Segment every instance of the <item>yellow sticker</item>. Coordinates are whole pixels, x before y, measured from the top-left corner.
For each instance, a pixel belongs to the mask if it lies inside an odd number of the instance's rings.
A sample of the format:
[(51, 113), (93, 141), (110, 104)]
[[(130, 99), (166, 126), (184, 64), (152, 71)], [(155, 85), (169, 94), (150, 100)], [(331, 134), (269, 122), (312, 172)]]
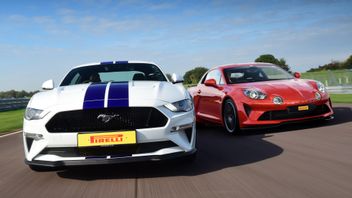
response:
[(122, 131), (120, 132), (97, 133), (94, 133), (78, 134), (78, 147), (102, 146), (116, 145), (125, 144), (135, 144), (136, 142), (136, 131)]
[(309, 106), (307, 105), (303, 106), (298, 106), (298, 111), (302, 111), (309, 110)]

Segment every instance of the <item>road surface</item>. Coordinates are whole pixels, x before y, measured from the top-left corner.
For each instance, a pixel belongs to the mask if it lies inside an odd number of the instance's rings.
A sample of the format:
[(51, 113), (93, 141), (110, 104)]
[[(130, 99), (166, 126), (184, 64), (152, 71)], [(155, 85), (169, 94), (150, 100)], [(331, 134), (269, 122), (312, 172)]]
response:
[(21, 134), (17, 134), (0, 138), (0, 198), (15, 197), (37, 198), (71, 197), (80, 198), (95, 197), (149, 197), (153, 198), (162, 197), (186, 198), (195, 197), (286, 197), (339, 197), (352, 197), (352, 105), (339, 105), (334, 108), (335, 112), (335, 119), (326, 123), (306, 123), (284, 126), (274, 129), (257, 131), (247, 131), (245, 135), (235, 137), (224, 133), (220, 127), (204, 127), (198, 129), (198, 156), (196, 161), (191, 164), (180, 162), (130, 164), (111, 166), (104, 166), (84, 167), (48, 172), (33, 172), (24, 164)]

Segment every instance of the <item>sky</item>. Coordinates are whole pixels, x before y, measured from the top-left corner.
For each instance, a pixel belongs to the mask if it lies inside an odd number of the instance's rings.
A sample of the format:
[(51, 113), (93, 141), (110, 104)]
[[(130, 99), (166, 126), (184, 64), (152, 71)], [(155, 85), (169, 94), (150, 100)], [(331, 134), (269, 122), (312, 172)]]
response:
[(216, 0), (210, 1), (183, 1), (175, 0), (171, 1), (133, 0), (118, 1), (110, 0), (99, 0), (21, 1), (1, 1), (0, 15), (0, 91), (11, 90), (39, 90), (43, 81), (53, 79), (57, 86), (64, 76), (73, 66), (92, 62), (123, 60), (141, 60), (155, 62), (167, 73), (177, 73), (182, 75), (187, 71), (197, 66), (211, 68), (218, 65), (232, 63), (253, 62), (260, 54), (272, 54), (276, 57), (285, 59), (293, 71), (303, 72), (310, 68), (328, 63), (333, 60), (342, 61), (352, 54), (352, 1), (318, 0), (285, 1), (279, 0), (263, 1), (259, 0), (237, 1)]

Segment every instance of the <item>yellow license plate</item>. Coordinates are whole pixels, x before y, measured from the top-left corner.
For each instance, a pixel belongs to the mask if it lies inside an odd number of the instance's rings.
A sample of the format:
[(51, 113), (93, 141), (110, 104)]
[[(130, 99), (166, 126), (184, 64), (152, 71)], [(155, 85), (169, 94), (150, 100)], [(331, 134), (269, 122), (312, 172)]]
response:
[(125, 144), (135, 144), (136, 142), (136, 131), (123, 131), (119, 132), (114, 132), (100, 133), (96, 133), (78, 134), (77, 140), (78, 142), (78, 147), (102, 146), (118, 145)]
[(303, 106), (298, 106), (298, 111), (304, 111), (309, 110), (309, 106), (307, 105)]

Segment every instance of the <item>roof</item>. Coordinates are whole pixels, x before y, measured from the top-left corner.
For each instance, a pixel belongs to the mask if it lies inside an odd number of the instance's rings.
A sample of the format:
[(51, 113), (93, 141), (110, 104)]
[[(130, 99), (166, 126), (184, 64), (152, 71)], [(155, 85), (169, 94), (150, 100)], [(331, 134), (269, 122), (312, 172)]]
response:
[(150, 64), (157, 65), (153, 62), (143, 61), (135, 61), (131, 60), (133, 61), (107, 61), (91, 63), (82, 64), (74, 67), (75, 68), (90, 66), (102, 65), (107, 64), (124, 64), (128, 63), (135, 64), (141, 63), (139, 64)]
[(240, 63), (226, 64), (214, 67), (213, 69), (220, 68), (225, 68), (223, 69), (228, 68), (236, 67), (245, 66), (260, 66), (258, 65), (265, 66), (270, 66), (275, 65), (271, 63), (259, 62), (249, 62), (247, 63)]

